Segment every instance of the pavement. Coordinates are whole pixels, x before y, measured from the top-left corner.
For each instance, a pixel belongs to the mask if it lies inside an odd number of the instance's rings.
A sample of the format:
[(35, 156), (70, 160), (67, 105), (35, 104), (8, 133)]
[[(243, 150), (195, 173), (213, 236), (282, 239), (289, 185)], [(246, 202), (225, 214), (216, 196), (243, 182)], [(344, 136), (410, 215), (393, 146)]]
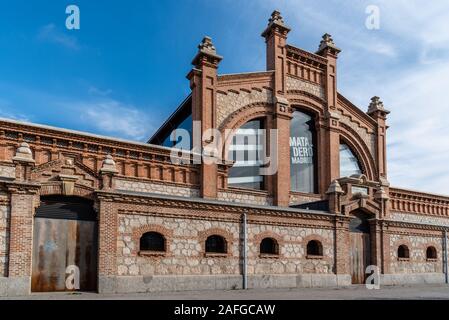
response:
[(367, 289), (364, 285), (354, 286), (345, 287), (323, 288), (268, 289), (231, 290), (209, 291), (193, 291), (146, 293), (116, 294), (78, 293), (34, 293), (28, 296), (12, 297), (1, 297), (0, 300), (180, 300), (195, 300), (199, 301), (204, 300), (393, 300), (404, 299), (419, 300), (423, 299), (442, 300), (449, 299), (449, 285), (427, 285), (393, 286), (385, 286), (378, 289)]

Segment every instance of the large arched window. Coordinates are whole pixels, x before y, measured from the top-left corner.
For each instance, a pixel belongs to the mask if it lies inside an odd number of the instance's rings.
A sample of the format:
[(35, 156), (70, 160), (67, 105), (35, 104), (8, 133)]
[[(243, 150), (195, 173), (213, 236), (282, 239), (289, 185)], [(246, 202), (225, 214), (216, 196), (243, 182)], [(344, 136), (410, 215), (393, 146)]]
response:
[(349, 177), (352, 175), (359, 174), (357, 175), (362, 174), (361, 166), (360, 165), (359, 161), (353, 152), (347, 144), (341, 142), (340, 147), (340, 177)]
[(163, 235), (159, 233), (155, 232), (147, 232), (142, 235), (140, 239), (140, 250), (143, 251), (151, 251), (164, 252), (166, 249), (165, 243), (165, 239)]
[(316, 135), (314, 119), (311, 115), (300, 111), (294, 111), (291, 122), (290, 139), (291, 183), (291, 190), (294, 191), (309, 193), (316, 193)]
[(264, 180), (262, 175), (260, 175), (260, 168), (263, 163), (264, 151), (263, 149), (264, 145), (263, 139), (265, 138), (263, 127), (263, 120), (257, 119), (248, 122), (242, 126), (236, 131), (229, 149), (228, 159), (236, 162), (235, 163), (229, 172), (228, 185), (232, 187), (255, 189), (259, 190), (263, 188), (263, 184)]

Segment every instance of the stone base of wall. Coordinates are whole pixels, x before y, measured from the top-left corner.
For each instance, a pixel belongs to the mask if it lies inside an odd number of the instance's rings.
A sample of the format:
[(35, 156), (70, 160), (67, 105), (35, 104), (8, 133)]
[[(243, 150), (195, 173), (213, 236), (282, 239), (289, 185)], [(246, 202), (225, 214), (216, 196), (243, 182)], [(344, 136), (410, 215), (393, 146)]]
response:
[[(134, 293), (172, 291), (203, 290), (231, 290), (242, 289), (243, 285), (243, 278), (239, 275), (228, 275), (222, 276), (218, 275), (210, 276), (129, 276), (107, 277), (100, 277), (99, 288), (99, 293)], [(302, 274), (300, 275), (257, 275), (248, 277), (248, 288), (252, 289), (263, 288), (290, 288), (325, 287), (346, 286), (351, 285), (351, 279), (350, 275), (319, 274)]]
[(381, 275), (380, 284), (383, 285), (395, 285), (416, 284), (434, 284), (445, 283), (445, 273), (414, 273), (412, 274), (385, 274)]
[(19, 296), (26, 295), (30, 294), (30, 290), (31, 278), (29, 277), (0, 277), (0, 296)]

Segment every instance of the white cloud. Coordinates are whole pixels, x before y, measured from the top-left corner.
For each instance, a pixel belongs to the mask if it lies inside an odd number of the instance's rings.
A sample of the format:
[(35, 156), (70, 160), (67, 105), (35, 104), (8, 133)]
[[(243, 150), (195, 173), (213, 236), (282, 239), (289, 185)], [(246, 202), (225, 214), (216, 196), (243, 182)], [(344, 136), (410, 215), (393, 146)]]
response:
[(102, 101), (73, 103), (69, 106), (72, 108), (79, 109), (81, 120), (87, 122), (106, 134), (117, 135), (121, 137), (142, 141), (149, 137), (149, 132), (153, 129), (151, 125), (148, 116), (135, 107), (122, 104), (115, 100), (110, 99)]
[(17, 111), (12, 111), (15, 109), (9, 101), (2, 98), (0, 98), (0, 117), (4, 118), (15, 119), (13, 120), (25, 121), (29, 122), (29, 117), (20, 113), (15, 112)]
[(106, 96), (110, 95), (112, 92), (112, 90), (111, 89), (107, 89), (103, 90), (98, 88), (94, 86), (90, 86), (88, 89), (88, 93), (91, 95)]
[(54, 24), (48, 24), (40, 29), (37, 36), (37, 40), (44, 41), (54, 43), (61, 45), (69, 49), (76, 50), (80, 49), (79, 43), (75, 37), (64, 34), (62, 31), (58, 30)]

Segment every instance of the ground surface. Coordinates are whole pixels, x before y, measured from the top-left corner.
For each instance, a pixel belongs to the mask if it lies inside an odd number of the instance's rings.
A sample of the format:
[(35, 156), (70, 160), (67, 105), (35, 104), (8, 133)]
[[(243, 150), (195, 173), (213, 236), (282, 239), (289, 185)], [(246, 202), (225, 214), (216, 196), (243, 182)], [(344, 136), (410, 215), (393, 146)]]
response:
[(449, 285), (420, 285), (418, 286), (386, 286), (376, 290), (369, 290), (362, 286), (357, 286), (334, 288), (315, 288), (293, 289), (265, 289), (218, 291), (194, 291), (155, 293), (133, 294), (106, 294), (84, 293), (73, 293), (33, 294), (29, 296), (1, 298), (2, 299), (13, 299), (66, 300), (77, 299), (88, 300), (109, 299), (120, 300), (124, 299), (153, 300), (164, 300), (168, 299), (179, 300), (274, 300), (298, 300), (311, 299), (315, 300), (342, 299), (348, 300), (362, 299), (449, 299)]

